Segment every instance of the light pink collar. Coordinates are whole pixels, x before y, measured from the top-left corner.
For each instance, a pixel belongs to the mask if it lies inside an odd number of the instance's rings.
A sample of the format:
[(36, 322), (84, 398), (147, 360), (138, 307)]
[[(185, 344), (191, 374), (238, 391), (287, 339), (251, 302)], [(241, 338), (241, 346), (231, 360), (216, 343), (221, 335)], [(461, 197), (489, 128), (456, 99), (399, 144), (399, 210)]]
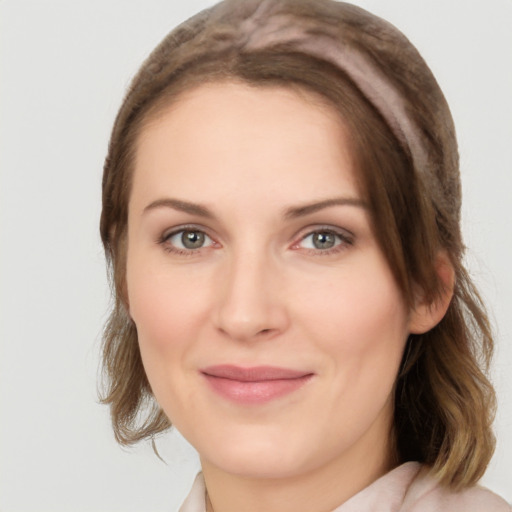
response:
[[(380, 512), (395, 512), (399, 510), (409, 487), (420, 470), (421, 466), (418, 462), (408, 462), (391, 471), (351, 498), (346, 502), (337, 508), (332, 512), (363, 512), (377, 510)], [(206, 512), (205, 499), (206, 492), (204, 479), (202, 473), (198, 473), (188, 496), (179, 510), (179, 512)]]

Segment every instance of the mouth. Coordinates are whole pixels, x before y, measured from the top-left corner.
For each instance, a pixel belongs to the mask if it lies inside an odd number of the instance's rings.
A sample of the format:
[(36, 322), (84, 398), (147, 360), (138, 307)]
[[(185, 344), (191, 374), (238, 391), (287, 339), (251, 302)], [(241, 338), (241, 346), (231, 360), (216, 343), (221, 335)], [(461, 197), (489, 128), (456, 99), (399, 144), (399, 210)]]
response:
[(239, 404), (263, 404), (297, 391), (314, 376), (312, 372), (270, 366), (242, 367), (231, 365), (219, 365), (205, 368), (200, 371), (212, 390), (224, 398)]

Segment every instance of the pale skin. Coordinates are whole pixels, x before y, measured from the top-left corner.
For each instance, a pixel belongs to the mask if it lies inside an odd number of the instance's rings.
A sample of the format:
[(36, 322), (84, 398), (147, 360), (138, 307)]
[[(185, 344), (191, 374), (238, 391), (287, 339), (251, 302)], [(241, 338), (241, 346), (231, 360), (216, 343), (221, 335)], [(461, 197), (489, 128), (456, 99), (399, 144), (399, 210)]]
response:
[[(393, 409), (393, 388), (408, 334), (425, 332), (440, 321), (451, 298), (432, 308), (419, 302), (412, 311), (407, 308), (373, 232), (369, 210), (357, 186), (349, 135), (339, 115), (310, 93), (283, 88), (254, 88), (236, 82), (203, 85), (182, 96), (145, 127), (138, 142), (128, 220), (127, 297), (129, 312), (137, 327), (142, 358), (154, 395), (173, 424), (199, 452), (211, 507), (216, 512), (262, 511), (329, 512), (393, 467), (390, 439)], [(205, 380), (202, 368), (226, 364), (248, 367), (266, 365), (302, 371), (309, 376), (305, 384), (290, 393), (262, 403), (242, 404), (215, 393)]]

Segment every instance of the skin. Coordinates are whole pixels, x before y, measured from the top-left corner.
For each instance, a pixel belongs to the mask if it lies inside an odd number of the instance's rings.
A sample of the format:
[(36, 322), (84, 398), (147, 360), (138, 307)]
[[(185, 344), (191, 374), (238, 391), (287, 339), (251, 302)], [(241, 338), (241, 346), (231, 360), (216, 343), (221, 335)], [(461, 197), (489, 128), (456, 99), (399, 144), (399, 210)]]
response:
[[(136, 323), (143, 362), (155, 397), (174, 425), (198, 451), (214, 511), (330, 511), (389, 470), (393, 464), (390, 443), (394, 384), (408, 334), (427, 330), (439, 320), (435, 308), (419, 307), (409, 312), (373, 233), (370, 214), (357, 185), (349, 135), (340, 117), (313, 94), (282, 88), (255, 88), (236, 83), (202, 85), (181, 97), (145, 127), (138, 142), (129, 212), (126, 284), (130, 315)], [(205, 381), (200, 369), (221, 363), (241, 366), (270, 365), (307, 371), (314, 375), (298, 390), (263, 404), (238, 404), (218, 395)], [(180, 246), (183, 226), (206, 235), (203, 246), (193, 250)], [(331, 233), (335, 244), (328, 250), (315, 246), (315, 232)], [(299, 207), (340, 199), (308, 210)], [(170, 199), (201, 206), (188, 209)]]

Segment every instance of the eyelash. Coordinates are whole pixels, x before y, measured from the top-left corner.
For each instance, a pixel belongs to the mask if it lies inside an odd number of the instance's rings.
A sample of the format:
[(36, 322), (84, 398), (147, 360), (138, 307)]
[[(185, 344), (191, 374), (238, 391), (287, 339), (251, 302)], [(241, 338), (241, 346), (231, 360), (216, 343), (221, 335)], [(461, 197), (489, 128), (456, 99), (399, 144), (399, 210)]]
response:
[(172, 237), (185, 232), (201, 233), (210, 239), (214, 243), (211, 245), (220, 245), (211, 238), (204, 230), (199, 228), (195, 226), (182, 226), (170, 232), (164, 232), (161, 237), (158, 238), (157, 243), (162, 246), (165, 251), (174, 254), (181, 256), (192, 256), (196, 254), (203, 249), (208, 247), (201, 247), (197, 249), (181, 249), (169, 243), (169, 241)]
[[(162, 246), (165, 251), (174, 254), (181, 256), (192, 256), (196, 254), (200, 251), (219, 244), (202, 229), (195, 226), (182, 226), (170, 232), (165, 232), (158, 238), (157, 243)], [(348, 247), (354, 245), (354, 238), (352, 234), (326, 226), (317, 228), (309, 231), (290, 247), (298, 251), (300, 243), (313, 235), (322, 233), (335, 236), (338, 242), (331, 248), (326, 249), (310, 248), (305, 249), (308, 254), (316, 256), (326, 256), (339, 253)], [(181, 249), (169, 243), (169, 239), (177, 235), (188, 231), (191, 232), (201, 233), (212, 241), (212, 245), (200, 247), (196, 249)]]
[(329, 226), (319, 227), (307, 232), (300, 240), (292, 245), (292, 249), (300, 249), (299, 244), (308, 238), (316, 234), (323, 234), (332, 235), (338, 239), (336, 244), (332, 248), (324, 249), (313, 248), (305, 249), (309, 255), (318, 256), (327, 256), (335, 254), (347, 249), (347, 247), (354, 245), (354, 236), (348, 232), (335, 229)]

